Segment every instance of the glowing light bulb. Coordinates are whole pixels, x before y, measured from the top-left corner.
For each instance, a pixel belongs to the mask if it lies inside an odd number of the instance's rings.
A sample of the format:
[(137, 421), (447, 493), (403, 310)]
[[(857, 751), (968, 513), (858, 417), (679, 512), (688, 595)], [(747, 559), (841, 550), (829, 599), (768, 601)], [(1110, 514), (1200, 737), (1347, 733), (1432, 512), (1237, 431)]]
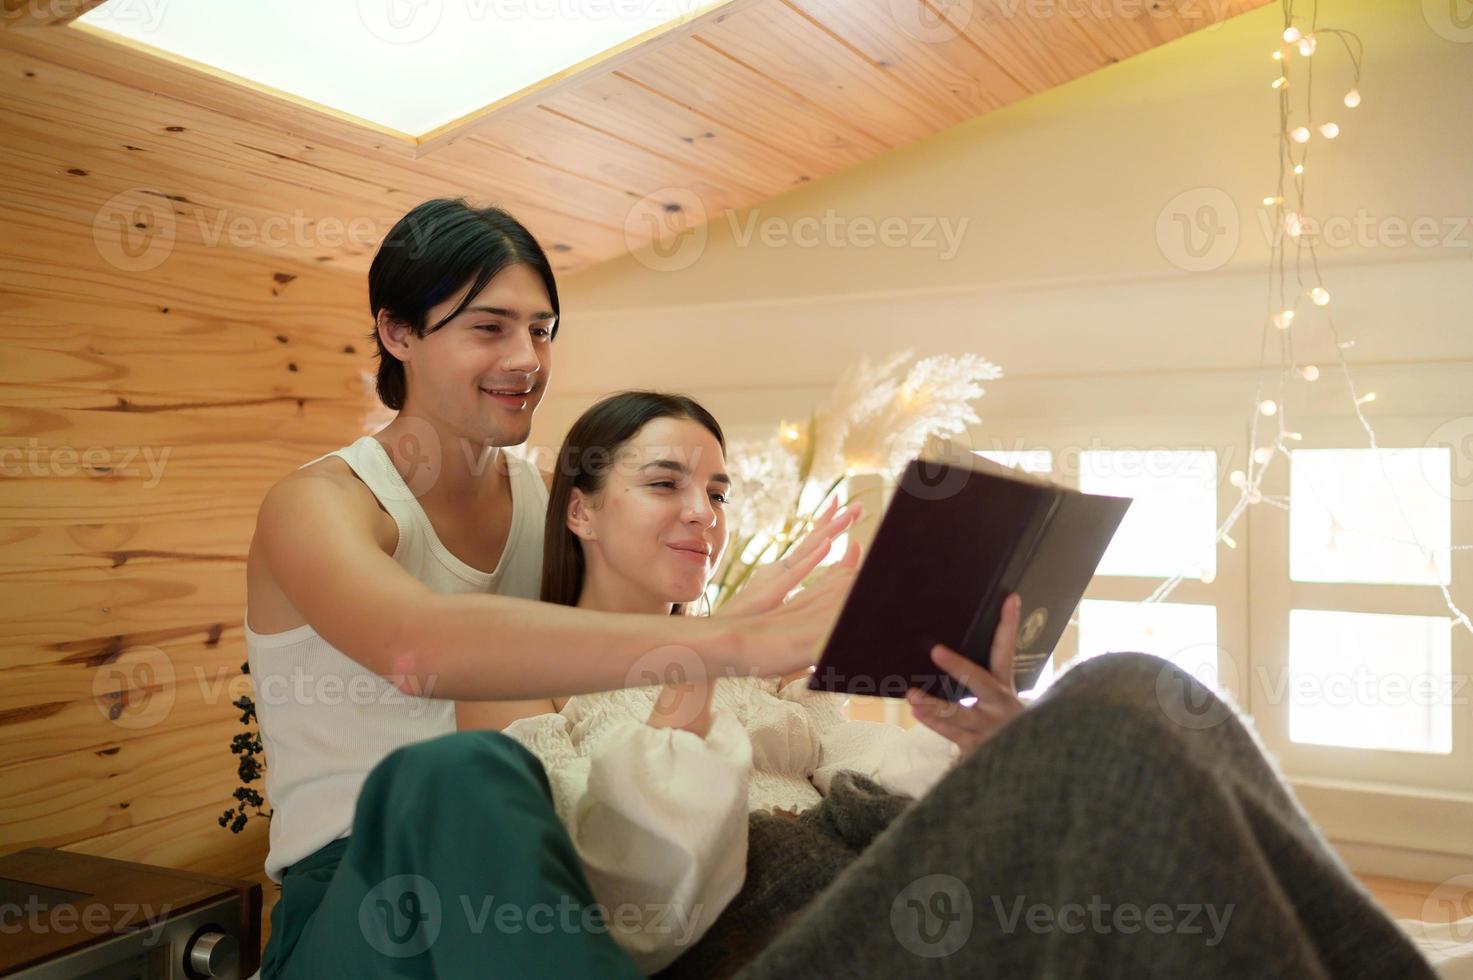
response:
[(1345, 106), (1349, 108), (1354, 108), (1359, 106), (1361, 102), (1361, 96), (1358, 89), (1353, 89), (1346, 94), (1343, 101)]
[(1298, 41), (1298, 48), (1301, 55), (1305, 57), (1310, 57), (1315, 52), (1317, 45), (1316, 37), (1312, 34), (1302, 36)]
[(1272, 316), (1272, 323), (1278, 328), (1282, 330), (1288, 330), (1292, 323), (1295, 315), (1293, 309), (1286, 309)]
[(1281, 50), (1276, 50), (1272, 52), (1271, 58), (1277, 61), (1281, 61), (1283, 56)]
[(1272, 458), (1274, 453), (1273, 449), (1266, 447), (1261, 447), (1255, 450), (1253, 458), (1256, 463), (1260, 465), (1266, 465)]
[(1227, 533), (1223, 533), (1219, 539), (1231, 549), (1236, 549), (1238, 546), (1236, 541)]
[(1311, 138), (1311, 132), (1307, 127), (1299, 126), (1291, 130), (1289, 134), (1291, 139), (1300, 144), (1306, 143)]
[(1287, 234), (1291, 237), (1296, 238), (1300, 237), (1303, 232), (1303, 226), (1302, 219), (1298, 213), (1290, 211), (1285, 214), (1285, 229)]
[(1302, 441), (1303, 437), (1302, 433), (1290, 431), (1285, 431), (1283, 434), (1284, 438), (1290, 439), (1296, 441)]
[(1276, 402), (1272, 400), (1264, 400), (1258, 407), (1259, 412), (1266, 417), (1271, 417), (1277, 414), (1278, 410), (1278, 406)]
[(1317, 305), (1323, 307), (1329, 304), (1330, 300), (1330, 295), (1327, 290), (1322, 287), (1318, 286), (1310, 290), (1309, 294), (1313, 302)]
[(1271, 83), (1271, 89), (1278, 90), (1283, 88), (1288, 84), (1287, 80), (1284, 76), (1280, 76)]
[(1323, 124), (1319, 127), (1321, 134), (1327, 139), (1334, 139), (1339, 135), (1340, 131), (1339, 125), (1331, 121)]
[(1289, 26), (1284, 31), (1282, 35), (1284, 42), (1291, 44), (1297, 43), (1303, 36), (1301, 32), (1297, 27)]
[(1305, 167), (1301, 164), (1297, 164), (1293, 169), (1293, 173), (1297, 175), (1303, 174)]
[(1266, 196), (1263, 200), (1263, 204), (1266, 206), (1272, 206), (1283, 202), (1283, 198), (1280, 196)]
[(1216, 576), (1214, 572), (1210, 571), (1203, 571), (1200, 576), (1200, 579), (1203, 584), (1210, 585), (1215, 582)]
[(1306, 381), (1313, 382), (1319, 379), (1320, 375), (1320, 371), (1316, 365), (1308, 365), (1301, 369), (1301, 375)]
[(1245, 473), (1240, 470), (1235, 470), (1230, 474), (1229, 479), (1230, 484), (1235, 487), (1240, 489), (1246, 486), (1247, 478)]
[(1377, 400), (1377, 396), (1375, 392), (1370, 392), (1356, 400), (1358, 405), (1365, 404), (1373, 402)]

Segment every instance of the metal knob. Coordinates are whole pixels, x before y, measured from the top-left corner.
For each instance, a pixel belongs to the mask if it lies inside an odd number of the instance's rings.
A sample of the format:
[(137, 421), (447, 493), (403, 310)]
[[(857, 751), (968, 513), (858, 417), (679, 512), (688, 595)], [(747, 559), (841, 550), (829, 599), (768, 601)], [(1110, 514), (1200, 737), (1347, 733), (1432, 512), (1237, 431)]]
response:
[(235, 971), (239, 960), (239, 944), (234, 936), (220, 931), (212, 930), (203, 933), (192, 943), (187, 952), (186, 960), (191, 970), (206, 977), (221, 977)]

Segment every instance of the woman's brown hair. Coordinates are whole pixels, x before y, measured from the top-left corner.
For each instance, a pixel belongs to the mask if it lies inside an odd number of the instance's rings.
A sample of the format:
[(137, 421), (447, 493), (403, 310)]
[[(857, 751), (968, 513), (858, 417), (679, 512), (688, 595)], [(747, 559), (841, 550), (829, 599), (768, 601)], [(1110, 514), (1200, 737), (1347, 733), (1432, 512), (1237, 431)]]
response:
[[(692, 398), (684, 395), (644, 390), (629, 390), (606, 397), (585, 411), (570, 429), (556, 459), (556, 469), (549, 496), (544, 539), (543, 566), (540, 596), (542, 600), (570, 606), (578, 604), (587, 569), (580, 539), (567, 527), (567, 513), (574, 487), (589, 496), (599, 494), (606, 484), (608, 471), (620, 449), (650, 421), (660, 418), (686, 419), (698, 423), (712, 433), (724, 453), (726, 445), (723, 432), (712, 414)], [(688, 615), (684, 603), (674, 603), (671, 615)]]

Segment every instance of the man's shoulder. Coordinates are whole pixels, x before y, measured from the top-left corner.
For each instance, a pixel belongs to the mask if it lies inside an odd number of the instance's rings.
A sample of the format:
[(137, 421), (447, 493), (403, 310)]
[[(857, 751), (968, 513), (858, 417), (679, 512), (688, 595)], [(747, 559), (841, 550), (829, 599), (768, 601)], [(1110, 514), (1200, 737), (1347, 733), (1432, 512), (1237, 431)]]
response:
[(268, 491), (263, 501), (263, 511), (275, 503), (294, 509), (312, 501), (327, 503), (375, 506), (376, 498), (343, 458), (329, 455), (305, 465), (282, 476)]

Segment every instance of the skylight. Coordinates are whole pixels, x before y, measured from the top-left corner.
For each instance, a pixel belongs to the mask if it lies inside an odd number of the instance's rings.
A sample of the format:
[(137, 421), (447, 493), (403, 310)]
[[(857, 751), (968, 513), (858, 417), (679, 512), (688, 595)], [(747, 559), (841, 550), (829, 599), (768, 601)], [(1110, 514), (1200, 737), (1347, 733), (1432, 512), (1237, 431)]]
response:
[(412, 137), (421, 136), (643, 34), (718, 4), (703, 0), (295, 0), (109, 0), (80, 17), (78, 23), (179, 56)]

